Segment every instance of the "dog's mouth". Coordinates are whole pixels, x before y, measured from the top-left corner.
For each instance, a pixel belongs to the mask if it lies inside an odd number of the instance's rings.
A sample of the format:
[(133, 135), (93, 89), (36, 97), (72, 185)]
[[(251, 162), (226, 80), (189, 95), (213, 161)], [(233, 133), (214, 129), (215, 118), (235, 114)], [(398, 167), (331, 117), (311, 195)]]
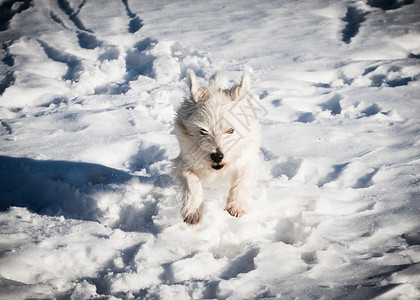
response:
[(225, 166), (222, 164), (215, 164), (217, 165), (212, 165), (211, 167), (216, 170), (219, 170), (223, 168)]

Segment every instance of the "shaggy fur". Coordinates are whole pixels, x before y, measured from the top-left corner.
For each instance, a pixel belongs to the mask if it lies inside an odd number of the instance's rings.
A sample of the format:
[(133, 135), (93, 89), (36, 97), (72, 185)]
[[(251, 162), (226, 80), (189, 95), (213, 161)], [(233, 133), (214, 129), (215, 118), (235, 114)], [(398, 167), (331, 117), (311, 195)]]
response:
[(210, 78), (208, 87), (200, 87), (196, 76), (192, 70), (187, 70), (187, 81), (191, 94), (189, 98), (185, 98), (177, 112), (175, 120), (175, 131), (180, 147), (180, 154), (174, 161), (173, 176), (181, 188), (183, 203), (181, 211), (183, 221), (190, 225), (196, 225), (202, 218), (204, 208), (202, 182), (213, 186), (215, 178), (230, 185), (225, 210), (233, 216), (239, 217), (246, 213), (246, 201), (251, 187), (255, 179), (259, 142), (259, 127), (254, 109), (248, 98), (250, 79), (249, 73), (245, 70), (241, 79), (241, 83), (228, 88), (228, 81), (222, 73), (216, 73)]

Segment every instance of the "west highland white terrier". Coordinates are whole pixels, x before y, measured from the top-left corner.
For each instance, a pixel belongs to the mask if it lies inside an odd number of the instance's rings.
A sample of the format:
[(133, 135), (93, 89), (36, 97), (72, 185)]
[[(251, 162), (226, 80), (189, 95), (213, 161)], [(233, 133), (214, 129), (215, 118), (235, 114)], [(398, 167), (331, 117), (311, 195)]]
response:
[(250, 74), (244, 70), (240, 83), (229, 88), (226, 76), (221, 73), (216, 73), (210, 78), (208, 87), (201, 87), (193, 70), (187, 70), (187, 80), (191, 95), (183, 101), (176, 114), (175, 123), (175, 131), (180, 147), (180, 155), (174, 160), (173, 176), (181, 188), (183, 201), (181, 212), (183, 220), (189, 225), (195, 225), (202, 219), (204, 208), (202, 184), (218, 187), (221, 182), (230, 186), (225, 209), (231, 216), (240, 217), (246, 213), (247, 199), (256, 177), (259, 143), (259, 126), (255, 110), (249, 98)]

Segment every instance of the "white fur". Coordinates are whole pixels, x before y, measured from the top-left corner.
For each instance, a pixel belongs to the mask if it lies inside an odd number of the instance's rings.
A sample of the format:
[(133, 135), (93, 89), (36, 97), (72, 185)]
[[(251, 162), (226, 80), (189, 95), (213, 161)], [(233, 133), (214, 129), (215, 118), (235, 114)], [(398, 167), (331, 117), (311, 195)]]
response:
[[(254, 182), (256, 173), (259, 143), (259, 127), (254, 108), (247, 97), (250, 84), (250, 77), (248, 72), (244, 71), (240, 83), (228, 89), (228, 81), (224, 74), (216, 73), (210, 78), (208, 87), (199, 86), (196, 75), (193, 70), (187, 70), (187, 81), (191, 94), (190, 98), (185, 98), (177, 112), (175, 120), (175, 131), (180, 147), (180, 154), (174, 161), (173, 176), (181, 188), (183, 201), (181, 212), (184, 222), (190, 225), (196, 224), (202, 219), (204, 208), (202, 183), (211, 181), (216, 177), (230, 185), (225, 209), (233, 216), (239, 217), (246, 213), (246, 204), (250, 189)], [(222, 161), (219, 153), (223, 153)]]

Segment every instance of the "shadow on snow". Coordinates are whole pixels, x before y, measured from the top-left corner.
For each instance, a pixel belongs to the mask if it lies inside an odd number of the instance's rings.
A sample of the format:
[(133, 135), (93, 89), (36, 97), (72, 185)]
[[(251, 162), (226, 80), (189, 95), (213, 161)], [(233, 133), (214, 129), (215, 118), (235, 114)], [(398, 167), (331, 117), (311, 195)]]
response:
[[(91, 163), (47, 160), (43, 161), (26, 158), (17, 158), (5, 156), (0, 156), (0, 211), (5, 211), (12, 206), (25, 207), (34, 212), (49, 215), (61, 215), (72, 218), (85, 220), (100, 221), (104, 216), (104, 209), (99, 208), (98, 197), (105, 194), (124, 192), (124, 184), (136, 179), (141, 184), (145, 184), (153, 189), (164, 188), (173, 184), (169, 175), (152, 175), (151, 177), (135, 176), (123, 171)], [(115, 226), (124, 230), (149, 231), (153, 233), (158, 229), (154, 227), (152, 216), (157, 214), (157, 199), (143, 199), (139, 196), (140, 206), (128, 211), (130, 205), (126, 207), (121, 207), (120, 216)], [(135, 220), (133, 224), (126, 223), (131, 219)], [(140, 226), (133, 226), (134, 223)]]

